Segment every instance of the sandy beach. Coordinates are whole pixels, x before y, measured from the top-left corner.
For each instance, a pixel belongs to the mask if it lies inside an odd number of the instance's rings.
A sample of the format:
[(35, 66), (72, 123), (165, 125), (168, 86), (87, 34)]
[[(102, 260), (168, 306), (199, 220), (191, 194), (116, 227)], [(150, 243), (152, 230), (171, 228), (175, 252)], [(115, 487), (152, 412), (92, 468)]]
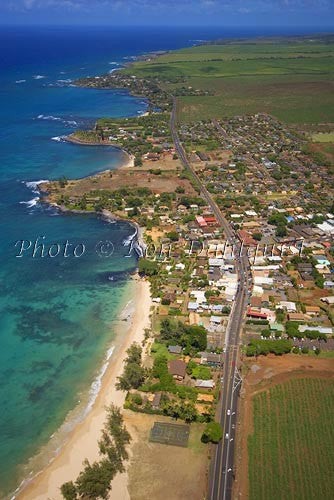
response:
[(126, 168), (134, 167), (134, 161), (135, 157), (132, 155), (123, 150), (123, 152), (126, 156), (125, 160), (119, 168), (123, 169)]
[[(62, 496), (59, 489), (64, 482), (76, 479), (82, 468), (82, 463), (85, 458), (92, 462), (98, 458), (98, 441), (105, 419), (105, 407), (112, 403), (120, 407), (124, 405), (125, 393), (115, 390), (116, 379), (123, 372), (123, 361), (126, 356), (126, 351), (132, 342), (141, 343), (144, 338), (144, 331), (150, 324), (149, 316), (152, 303), (149, 290), (149, 283), (140, 279), (136, 279), (133, 284), (134, 288), (134, 311), (129, 321), (129, 326), (126, 334), (116, 338), (114, 351), (107, 370), (103, 378), (101, 389), (92, 409), (83, 422), (79, 423), (71, 433), (68, 439), (56, 457), (41, 473), (36, 476), (16, 498), (22, 500), (61, 500)], [(112, 490), (110, 494), (110, 500), (129, 500), (129, 496), (127, 488), (127, 472), (116, 476), (112, 484)]]

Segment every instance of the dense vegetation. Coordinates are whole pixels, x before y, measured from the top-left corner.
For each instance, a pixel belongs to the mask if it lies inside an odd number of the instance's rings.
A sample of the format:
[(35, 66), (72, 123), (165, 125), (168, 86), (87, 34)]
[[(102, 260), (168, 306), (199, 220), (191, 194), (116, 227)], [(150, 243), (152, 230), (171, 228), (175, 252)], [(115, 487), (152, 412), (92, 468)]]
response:
[(246, 348), (246, 355), (252, 357), (260, 355), (266, 355), (272, 353), (276, 355), (280, 355), (289, 353), (293, 346), (292, 342), (290, 340), (286, 339), (271, 340), (267, 339), (252, 339), (248, 346)]

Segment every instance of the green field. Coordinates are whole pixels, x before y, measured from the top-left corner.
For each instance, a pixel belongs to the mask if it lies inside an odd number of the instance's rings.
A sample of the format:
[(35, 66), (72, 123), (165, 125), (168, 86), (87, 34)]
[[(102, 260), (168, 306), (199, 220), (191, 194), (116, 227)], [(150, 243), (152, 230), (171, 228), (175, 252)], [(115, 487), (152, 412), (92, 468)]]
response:
[(191, 87), (197, 90), (209, 91), (211, 95), (178, 97), (178, 117), (180, 122), (190, 122), (205, 118), (223, 118), (246, 113), (267, 112), (288, 123), (334, 123), (334, 46), (333, 37), (325, 38), (313, 37), (309, 39), (303, 38), (298, 42), (289, 38), (272, 41), (259, 40), (232, 42), (221, 45), (205, 45), (183, 49), (165, 54), (149, 61), (138, 62), (123, 71), (126, 73), (135, 74), (140, 77), (158, 79), (164, 88), (171, 90), (183, 87)]
[(333, 498), (334, 484), (334, 428), (332, 424), (332, 417), (334, 409), (334, 385), (331, 380), (307, 378), (303, 379), (294, 379), (275, 386), (268, 391), (263, 391), (253, 397), (253, 432), (248, 438), (249, 470), (249, 500), (307, 500), (316, 499), (329, 500)]
[(334, 133), (316, 133), (318, 134), (313, 134), (312, 138), (314, 142), (325, 142), (323, 143), (330, 142), (334, 142)]

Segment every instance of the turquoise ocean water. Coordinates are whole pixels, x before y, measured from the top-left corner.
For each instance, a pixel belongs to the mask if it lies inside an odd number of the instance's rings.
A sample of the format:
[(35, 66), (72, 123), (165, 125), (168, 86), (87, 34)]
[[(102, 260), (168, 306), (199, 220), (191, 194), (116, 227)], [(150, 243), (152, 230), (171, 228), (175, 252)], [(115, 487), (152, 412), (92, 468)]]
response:
[[(112, 342), (120, 311), (130, 299), (129, 275), (136, 267), (135, 257), (125, 257), (129, 249), (124, 244), (135, 230), (126, 222), (111, 224), (93, 215), (59, 214), (55, 209), (39, 204), (36, 182), (43, 179), (56, 179), (64, 175), (70, 178), (82, 177), (107, 168), (117, 168), (123, 158), (121, 152), (113, 148), (83, 147), (62, 142), (59, 138), (78, 128), (90, 127), (99, 116), (133, 116), (146, 110), (145, 100), (129, 96), (125, 91), (99, 91), (75, 88), (71, 83), (75, 77), (105, 73), (129, 61), (131, 57), (152, 50), (171, 49), (193, 44), (197, 39), (210, 39), (223, 35), (219, 28), (138, 29), (132, 28), (113, 29), (99, 28), (2, 28), (0, 34), (0, 320), (0, 499), (10, 495), (29, 472), (28, 462), (59, 428), (81, 398), (87, 402), (92, 399), (99, 386), (99, 375)], [(20, 259), (16, 242), (22, 240), (34, 242), (40, 236), (48, 247), (52, 243), (85, 244), (86, 250), (82, 257), (33, 258), (27, 250)], [(111, 259), (100, 258), (95, 251), (96, 243), (110, 239), (115, 249)], [(241, 33), (224, 33), (228, 36)]]

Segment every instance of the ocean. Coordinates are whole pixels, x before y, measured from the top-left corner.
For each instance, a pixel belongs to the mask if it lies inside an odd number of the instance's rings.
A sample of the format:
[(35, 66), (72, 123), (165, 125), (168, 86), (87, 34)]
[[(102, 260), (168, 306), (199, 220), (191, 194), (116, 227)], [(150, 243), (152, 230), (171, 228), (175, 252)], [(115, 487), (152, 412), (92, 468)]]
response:
[[(24, 478), (37, 472), (36, 463), (30, 461), (70, 416), (80, 420), (88, 410), (96, 395), (107, 358), (112, 356), (112, 343), (121, 311), (131, 299), (130, 275), (136, 267), (136, 256), (129, 256), (127, 243), (135, 229), (125, 221), (111, 224), (95, 215), (60, 214), (56, 209), (40, 204), (37, 183), (42, 180), (83, 177), (108, 168), (118, 168), (123, 158), (122, 152), (111, 147), (85, 147), (63, 142), (60, 138), (78, 128), (88, 128), (101, 116), (133, 116), (145, 112), (147, 105), (145, 100), (131, 96), (123, 90), (101, 91), (73, 87), (72, 80), (78, 77), (105, 73), (121, 66), (139, 54), (154, 50), (163, 50), (189, 46), (197, 41), (226, 36), (248, 36), (265, 33), (246, 30), (235, 32), (214, 28), (108, 28), (2, 27), (0, 33), (0, 221), (0, 346), (0, 498), (9, 498)], [(47, 254), (52, 244), (64, 246), (66, 240), (82, 256), (75, 256), (72, 250), (66, 259), (62, 251), (54, 259)], [(110, 258), (101, 258), (97, 252), (101, 241), (110, 241), (115, 249)]]

